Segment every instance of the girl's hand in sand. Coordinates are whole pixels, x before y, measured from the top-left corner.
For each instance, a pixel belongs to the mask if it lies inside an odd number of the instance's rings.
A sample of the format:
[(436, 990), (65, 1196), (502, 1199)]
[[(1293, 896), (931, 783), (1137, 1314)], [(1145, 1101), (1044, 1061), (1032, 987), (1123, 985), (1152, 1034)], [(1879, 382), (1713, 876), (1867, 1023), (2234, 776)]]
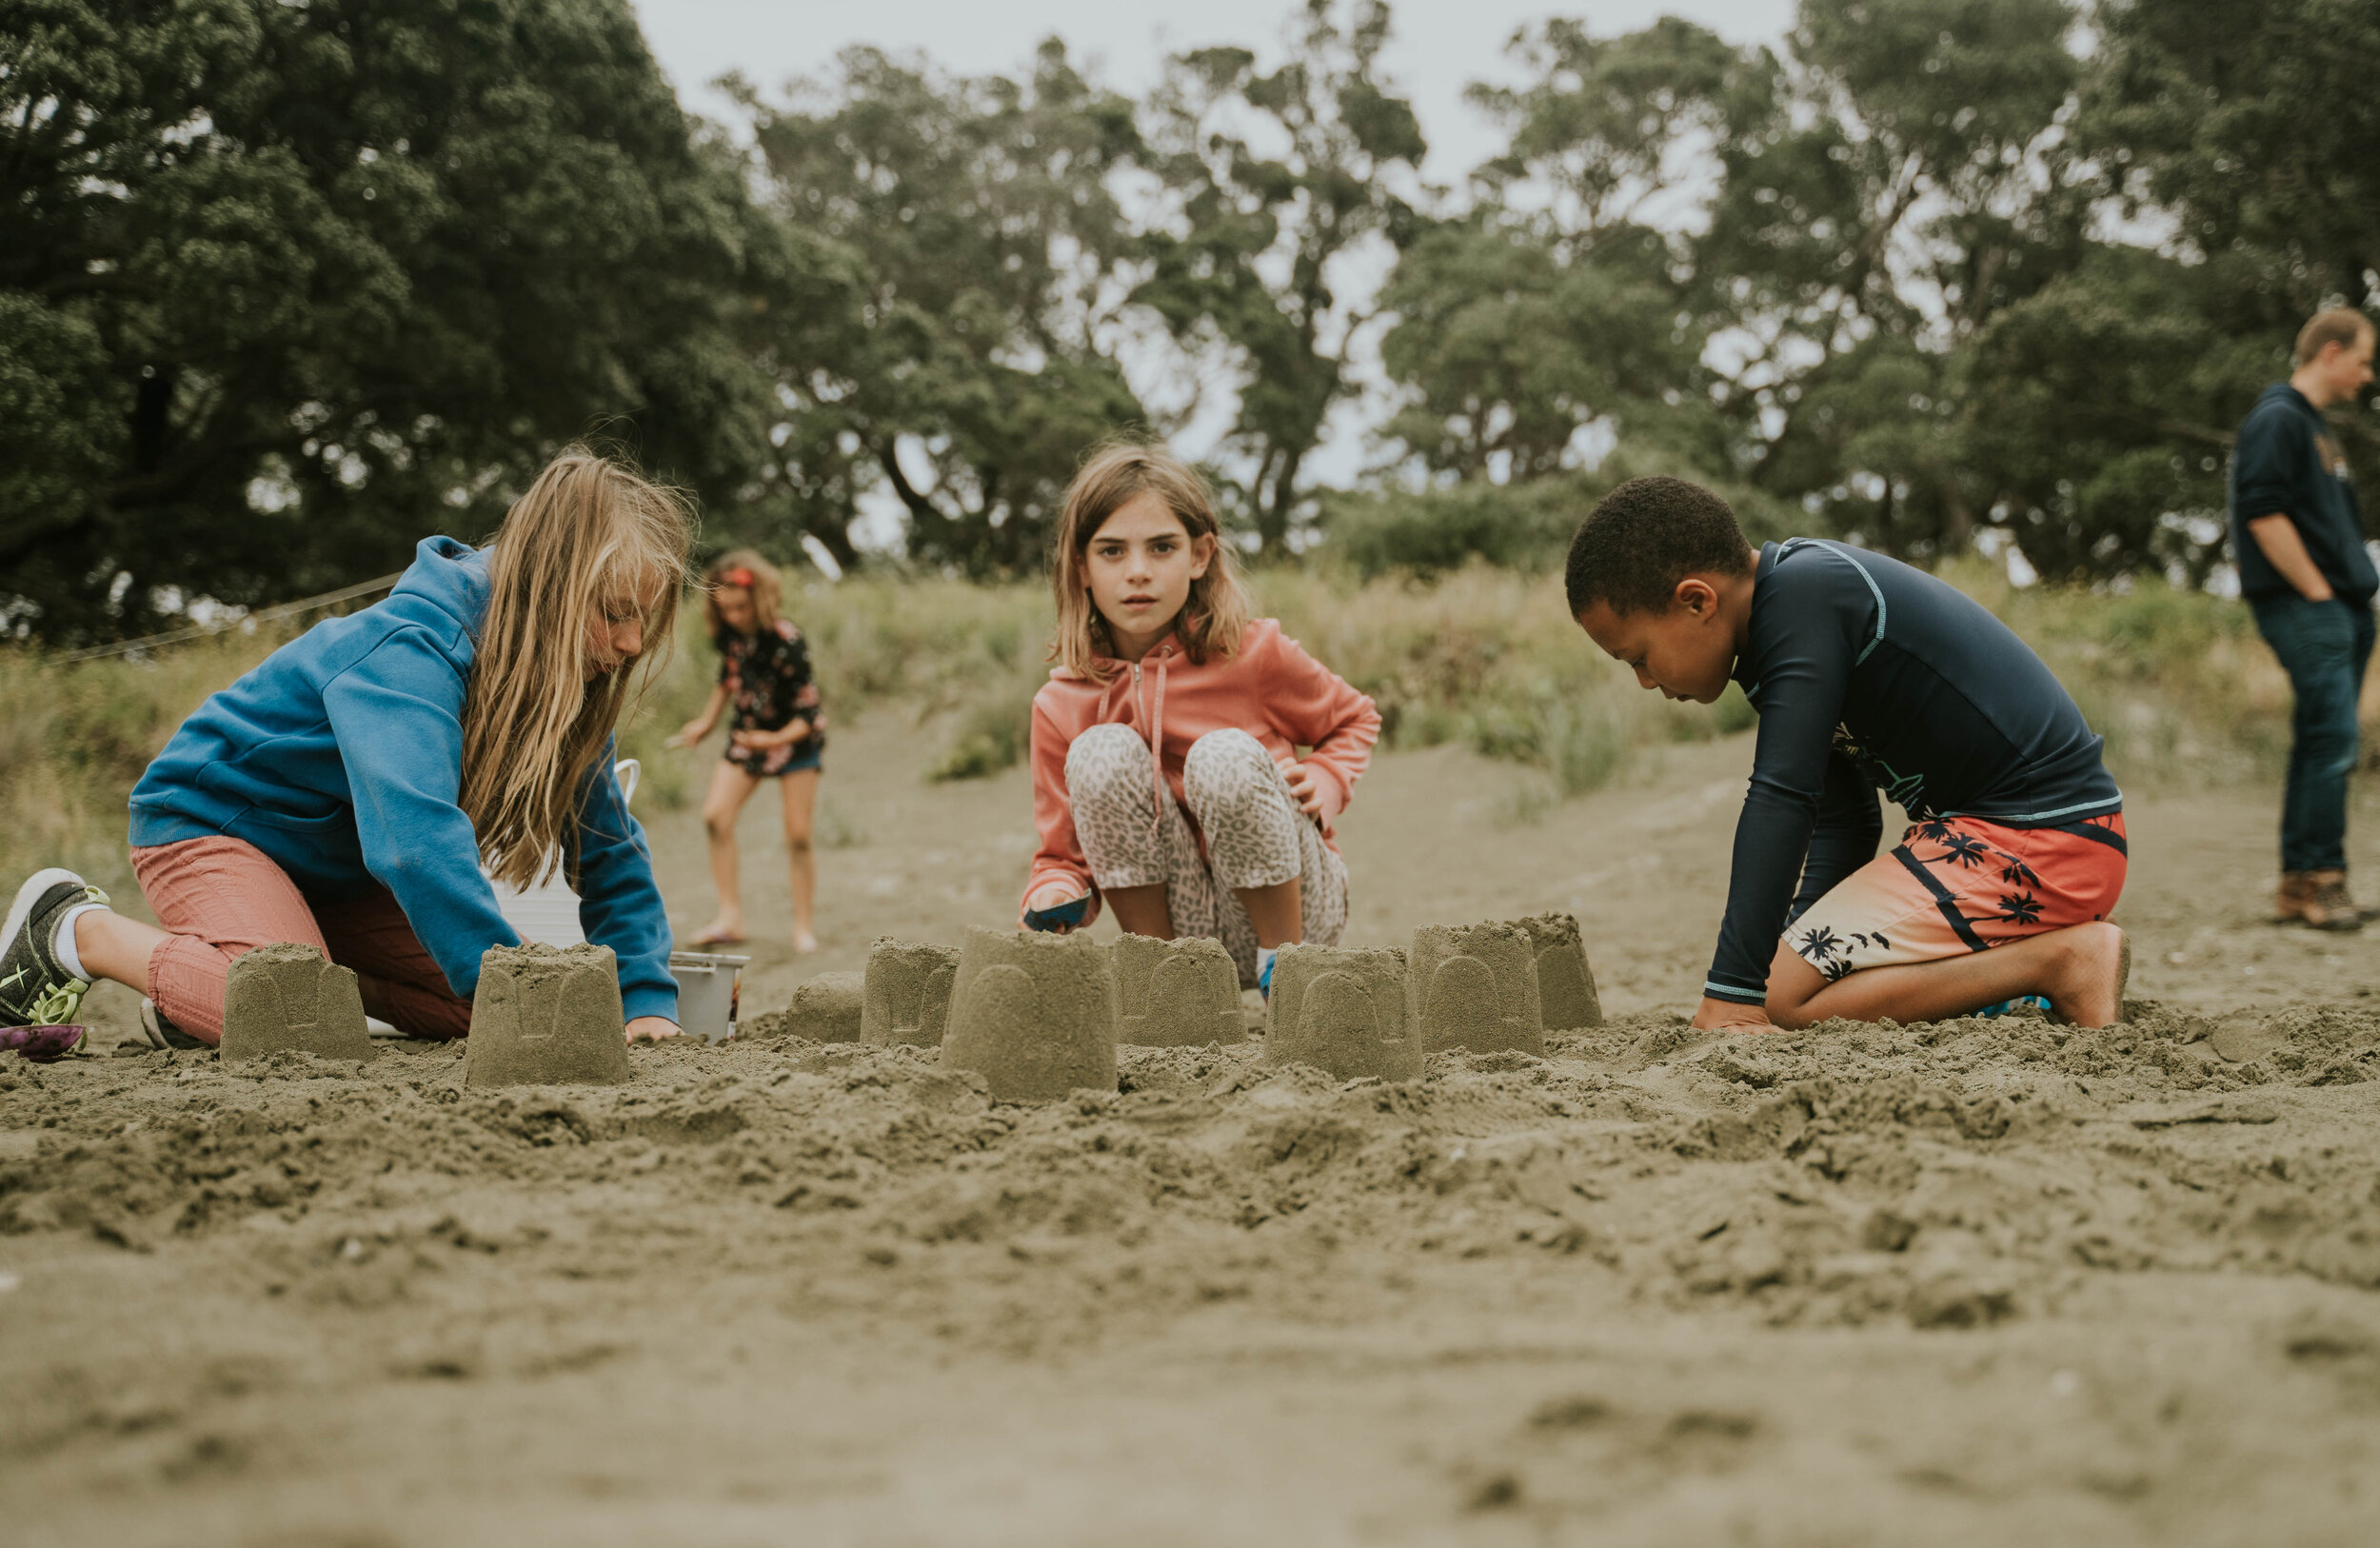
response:
[(657, 1042), (681, 1035), (681, 1028), (673, 1022), (664, 1017), (646, 1016), (628, 1021), (625, 1029), (626, 1041), (631, 1044), (641, 1042)]
[(1745, 1033), (1755, 1033), (1775, 1030), (1762, 1006), (1743, 1004), (1705, 996), (1692, 1024), (1696, 1029)]
[(1293, 795), (1298, 801), (1301, 811), (1310, 816), (1319, 817), (1322, 812), (1319, 783), (1312, 769), (1303, 763), (1294, 760), (1283, 760), (1279, 766)]
[[(1024, 913), (1040, 913), (1075, 901), (1085, 895), (1078, 891), (1074, 883), (1061, 879), (1049, 882), (1034, 889), (1025, 899)], [(1070, 934), (1076, 926), (1061, 923), (1055, 925), (1050, 933)]]

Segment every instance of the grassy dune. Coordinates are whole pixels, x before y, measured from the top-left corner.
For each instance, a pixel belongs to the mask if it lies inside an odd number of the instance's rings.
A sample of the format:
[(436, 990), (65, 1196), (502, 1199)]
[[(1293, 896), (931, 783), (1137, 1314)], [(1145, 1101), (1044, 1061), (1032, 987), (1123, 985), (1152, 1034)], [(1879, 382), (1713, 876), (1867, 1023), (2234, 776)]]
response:
[[(1392, 747), (1461, 741), (1535, 771), (1515, 786), (1515, 820), (1540, 819), (1560, 801), (1622, 776), (1647, 746), (1742, 730), (1754, 717), (1736, 695), (1709, 709), (1662, 702), (1593, 649), (1563, 614), (1558, 580), (1477, 566), (1428, 584), (1383, 578), (1361, 584), (1322, 571), (1265, 570), (1254, 579), (1259, 607), (1381, 705)], [(2272, 776), (2287, 753), (2288, 686), (2241, 605), (2148, 584), (2122, 594), (2013, 588), (1980, 566), (1954, 568), (1948, 577), (1993, 608), (2049, 659), (2109, 744), (2111, 765), (2128, 787)], [(149, 759), (205, 696), (254, 665), (288, 636), (262, 630), (180, 646), (149, 659), (55, 665), (24, 648), (0, 649), (0, 876), (46, 863), (72, 864), (112, 889), (131, 885), (122, 849), (125, 797)], [(796, 588), (789, 610), (811, 639), (830, 715), (877, 710), (932, 719), (940, 739), (921, 760), (920, 777), (962, 778), (1005, 767), (1022, 754), (1030, 692), (1042, 680), (1050, 610), (1044, 587), (864, 579)], [(704, 702), (717, 665), (690, 612), (677, 647), (623, 742), (625, 752), (647, 755)], [(648, 759), (650, 799), (674, 805), (693, 797), (684, 759)], [(2366, 719), (2380, 718), (2379, 683)]]

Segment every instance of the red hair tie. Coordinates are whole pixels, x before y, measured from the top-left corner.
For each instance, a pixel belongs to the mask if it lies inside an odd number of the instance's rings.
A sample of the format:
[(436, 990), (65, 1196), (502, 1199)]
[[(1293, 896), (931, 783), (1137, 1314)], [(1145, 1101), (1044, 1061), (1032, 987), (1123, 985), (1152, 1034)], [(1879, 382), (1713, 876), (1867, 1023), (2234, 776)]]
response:
[(751, 570), (742, 567), (725, 572), (722, 579), (727, 584), (748, 589), (754, 588), (756, 585), (756, 578)]

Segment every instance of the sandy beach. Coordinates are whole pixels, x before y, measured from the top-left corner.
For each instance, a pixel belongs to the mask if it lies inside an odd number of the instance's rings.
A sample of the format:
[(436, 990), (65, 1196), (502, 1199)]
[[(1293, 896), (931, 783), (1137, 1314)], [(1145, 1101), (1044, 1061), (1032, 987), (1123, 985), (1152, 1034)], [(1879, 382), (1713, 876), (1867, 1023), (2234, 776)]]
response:
[[(2032, 1016), (1716, 1039), (1684, 1025), (1711, 945), (1750, 740), (1665, 747), (1611, 789), (1544, 813), (1516, 797), (1516, 771), (1453, 748), (1381, 757), (1345, 822), (1356, 944), (1400, 944), (1416, 926), (1565, 909), (1580, 920), (1608, 1022), (1549, 1035), (1547, 1054), (1438, 1055), (1416, 1082), (1346, 1082), (1262, 1062), (1263, 1046), (1121, 1050), (1119, 1090), (1011, 1106), (925, 1051), (784, 1041), (635, 1049), (626, 1086), (466, 1090), (459, 1045), (389, 1044), (363, 1065), (286, 1054), (232, 1067), (193, 1054), (110, 1055), (134, 1033), (124, 990), (92, 996), (93, 1057), (0, 1069), (0, 1516), (16, 1544), (1330, 1544), (2345, 1543), (2369, 1535), (2380, 1452), (2380, 983), (2370, 941), (2265, 925), (2276, 792), (2262, 786), (2134, 797), (2125, 923), (2138, 949), (2127, 1022), (2082, 1032)], [(809, 975), (859, 969), (878, 934), (955, 943), (966, 923), (1006, 924), (1032, 841), (1024, 776), (924, 784), (935, 732), (884, 710), (836, 732), (823, 788), (820, 954), (756, 940), (745, 1014), (781, 1007)], [(646, 812), (675, 923), (690, 932), (711, 906), (697, 815)], [(744, 825), (749, 915), (782, 932), (785, 886), (767, 802)], [(2354, 857), (2380, 863), (2366, 816)]]

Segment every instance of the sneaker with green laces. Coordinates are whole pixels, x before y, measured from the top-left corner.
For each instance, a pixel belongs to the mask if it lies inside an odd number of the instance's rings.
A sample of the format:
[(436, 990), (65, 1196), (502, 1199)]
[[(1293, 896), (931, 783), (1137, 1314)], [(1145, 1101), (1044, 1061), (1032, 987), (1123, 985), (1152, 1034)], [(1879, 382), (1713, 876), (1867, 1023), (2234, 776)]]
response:
[(58, 925), (69, 910), (89, 903), (108, 904), (108, 895), (69, 869), (51, 868), (37, 872), (18, 889), (0, 932), (0, 1025), (32, 1026), (70, 1022), (90, 982), (70, 973), (56, 955), (55, 937)]

